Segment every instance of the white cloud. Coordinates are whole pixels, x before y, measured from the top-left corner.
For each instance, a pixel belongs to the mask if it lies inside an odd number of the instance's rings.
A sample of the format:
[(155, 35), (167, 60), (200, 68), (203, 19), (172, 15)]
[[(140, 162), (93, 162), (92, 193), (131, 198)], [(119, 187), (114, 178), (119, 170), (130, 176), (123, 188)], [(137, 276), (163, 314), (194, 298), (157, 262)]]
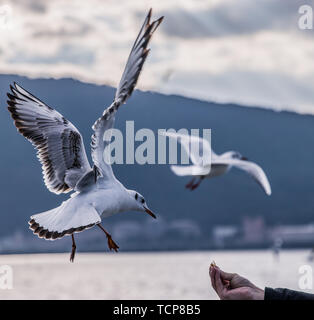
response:
[(152, 51), (139, 82), (139, 87), (167, 93), (181, 94), (202, 99), (261, 106), (314, 114), (314, 51), (313, 30), (302, 31), (298, 29), (298, 7), (306, 2), (302, 0), (273, 0), (218, 0), (213, 1), (185, 0), (178, 2), (163, 0), (127, 0), (113, 1), (91, 0), (87, 2), (71, 0), (57, 0), (52, 2), (23, 0), (15, 1), (0, 1), (0, 5), (11, 6), (10, 20), (7, 28), (0, 29), (0, 69), (2, 73), (16, 73), (36, 77), (58, 77), (71, 76), (85, 81), (114, 85), (118, 82), (130, 48), (148, 8), (153, 6), (154, 16), (165, 15), (165, 20), (155, 35), (151, 45)]

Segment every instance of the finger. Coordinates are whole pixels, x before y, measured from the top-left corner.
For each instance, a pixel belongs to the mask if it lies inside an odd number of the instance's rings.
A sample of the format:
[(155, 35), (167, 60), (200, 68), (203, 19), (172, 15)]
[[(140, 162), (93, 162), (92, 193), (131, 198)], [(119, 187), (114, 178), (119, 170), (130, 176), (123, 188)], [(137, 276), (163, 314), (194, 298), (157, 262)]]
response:
[(230, 286), (230, 281), (228, 280), (222, 280), (224, 285), (225, 285), (226, 288), (229, 288)]
[(210, 273), (211, 283), (213, 288), (216, 292), (217, 294), (217, 291), (215, 283), (215, 269), (213, 268), (210, 269)]
[(221, 270), (220, 269), (220, 273), (223, 280), (226, 280), (231, 281), (234, 277), (236, 274), (234, 273), (228, 273)]
[(217, 292), (220, 298), (222, 298), (224, 293), (225, 288), (221, 280), (220, 274), (220, 270), (215, 268), (215, 284)]
[(231, 281), (226, 279), (227, 278), (224, 278), (222, 274), (225, 273), (223, 274), (227, 274), (221, 270), (218, 266), (213, 267), (218, 270), (219, 270), (222, 283), (227, 287), (229, 286)]

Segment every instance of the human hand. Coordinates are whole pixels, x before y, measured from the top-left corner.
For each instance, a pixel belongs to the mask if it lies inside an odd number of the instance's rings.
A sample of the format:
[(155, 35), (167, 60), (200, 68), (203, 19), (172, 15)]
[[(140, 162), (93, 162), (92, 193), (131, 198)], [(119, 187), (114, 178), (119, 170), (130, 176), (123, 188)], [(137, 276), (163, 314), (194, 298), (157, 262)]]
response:
[(264, 290), (257, 287), (248, 280), (234, 273), (228, 273), (221, 270), (215, 265), (211, 265), (209, 270), (212, 286), (218, 295), (221, 300), (264, 300)]

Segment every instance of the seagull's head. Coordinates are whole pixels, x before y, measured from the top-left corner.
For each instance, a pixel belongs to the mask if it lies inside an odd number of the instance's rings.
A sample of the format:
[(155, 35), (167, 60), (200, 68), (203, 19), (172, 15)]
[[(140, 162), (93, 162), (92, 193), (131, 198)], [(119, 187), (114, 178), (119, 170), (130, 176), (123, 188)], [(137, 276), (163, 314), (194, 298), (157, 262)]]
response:
[(143, 196), (139, 193), (133, 190), (128, 190), (128, 192), (131, 197), (133, 201), (134, 207), (133, 209), (137, 211), (145, 212), (155, 219), (156, 219), (156, 215), (149, 209)]
[(240, 152), (236, 151), (229, 151), (231, 152), (226, 152), (225, 155), (227, 155), (232, 159), (237, 159), (241, 160), (248, 161), (248, 158), (242, 155)]

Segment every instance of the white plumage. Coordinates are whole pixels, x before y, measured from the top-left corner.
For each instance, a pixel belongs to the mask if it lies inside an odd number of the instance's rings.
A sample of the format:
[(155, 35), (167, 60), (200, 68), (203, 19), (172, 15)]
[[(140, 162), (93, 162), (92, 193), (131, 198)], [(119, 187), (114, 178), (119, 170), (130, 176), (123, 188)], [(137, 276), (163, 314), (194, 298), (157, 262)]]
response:
[(73, 234), (97, 225), (104, 231), (108, 239), (109, 248), (117, 251), (118, 247), (100, 224), (102, 217), (106, 217), (120, 212), (134, 210), (148, 213), (155, 218), (154, 214), (149, 210), (143, 197), (135, 191), (126, 189), (114, 176), (111, 166), (104, 161), (103, 155), (106, 144), (103, 140), (105, 131), (113, 127), (117, 110), (127, 99), (133, 91), (149, 51), (147, 47), (152, 35), (162, 21), (163, 17), (151, 22), (151, 10), (150, 10), (136, 39), (129, 56), (113, 102), (93, 126), (94, 133), (92, 137), (91, 149), (93, 168), (89, 164), (81, 135), (74, 125), (55, 110), (44, 103), (16, 83), (11, 87), (11, 93), (8, 93), (8, 107), (18, 131), (28, 139), (36, 147), (38, 156), (42, 166), (45, 184), (50, 191), (58, 194), (76, 191), (69, 199), (56, 208), (42, 213), (33, 215), (29, 223), (33, 232), (42, 238), (53, 240), (71, 234), (73, 241), (71, 259), (73, 261), (76, 247)]
[(249, 161), (238, 152), (234, 151), (229, 151), (222, 154), (218, 155), (212, 150), (209, 142), (205, 139), (196, 136), (192, 136), (169, 132), (162, 132), (161, 134), (178, 140), (188, 154), (193, 165), (187, 166), (180, 166), (172, 165), (171, 169), (177, 176), (191, 176), (195, 177), (185, 186), (189, 189), (193, 190), (198, 187), (204, 178), (210, 178), (222, 175), (228, 172), (233, 167), (237, 168), (246, 172), (261, 186), (267, 195), (271, 195), (271, 188), (268, 180), (262, 168), (253, 162)]

